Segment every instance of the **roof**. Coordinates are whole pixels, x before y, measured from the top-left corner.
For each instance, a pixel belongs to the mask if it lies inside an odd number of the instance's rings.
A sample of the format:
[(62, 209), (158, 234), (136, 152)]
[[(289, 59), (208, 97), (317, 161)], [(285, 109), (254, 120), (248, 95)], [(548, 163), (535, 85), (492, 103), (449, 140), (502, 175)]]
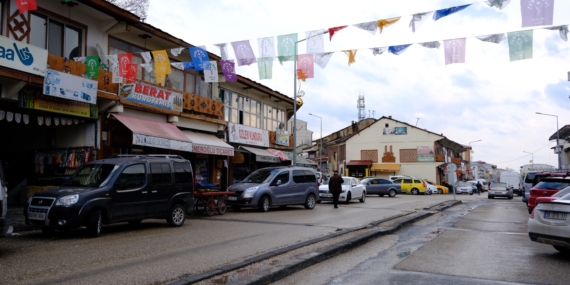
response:
[(351, 160), (345, 165), (348, 166), (369, 166), (374, 162), (371, 160)]
[(564, 139), (569, 136), (570, 136), (570, 125), (565, 125), (552, 135), (549, 138), (549, 140), (556, 140), (558, 135), (560, 139)]

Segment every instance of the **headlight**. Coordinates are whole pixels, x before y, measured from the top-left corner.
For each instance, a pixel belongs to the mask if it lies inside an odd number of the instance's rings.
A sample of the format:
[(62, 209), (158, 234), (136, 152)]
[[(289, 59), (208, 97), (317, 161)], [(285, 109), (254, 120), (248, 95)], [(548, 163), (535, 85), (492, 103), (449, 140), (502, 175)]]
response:
[(255, 192), (258, 190), (258, 186), (254, 186), (256, 187), (252, 187), (245, 190), (243, 194), (243, 198), (252, 198)]
[(74, 204), (78, 202), (79, 195), (75, 194), (76, 195), (71, 195), (62, 197), (57, 200), (56, 205), (63, 206), (69, 206)]

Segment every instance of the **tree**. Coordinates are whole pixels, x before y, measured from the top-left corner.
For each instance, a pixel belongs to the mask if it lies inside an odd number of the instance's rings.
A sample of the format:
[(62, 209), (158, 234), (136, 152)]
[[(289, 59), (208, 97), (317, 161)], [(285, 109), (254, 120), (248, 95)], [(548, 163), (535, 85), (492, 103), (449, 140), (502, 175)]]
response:
[(149, 6), (149, 0), (106, 0), (109, 2), (130, 12), (135, 14), (140, 17), (143, 21), (146, 19)]

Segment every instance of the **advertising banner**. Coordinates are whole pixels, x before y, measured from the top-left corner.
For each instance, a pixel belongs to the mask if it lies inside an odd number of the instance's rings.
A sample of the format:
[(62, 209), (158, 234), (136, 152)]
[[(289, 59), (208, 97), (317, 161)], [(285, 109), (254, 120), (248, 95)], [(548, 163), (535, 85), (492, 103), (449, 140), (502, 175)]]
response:
[(389, 128), (384, 128), (383, 133), (383, 135), (407, 135), (407, 127), (393, 127)]
[(288, 132), (280, 129), (276, 131), (276, 143), (277, 145), (288, 146), (290, 145), (289, 138), (290, 140), (290, 136)]
[(229, 134), (229, 141), (231, 142), (252, 145), (265, 147), (269, 147), (269, 135), (267, 130), (263, 130), (247, 126), (231, 123), (228, 122)]
[(47, 65), (48, 51), (22, 42), (17, 41), (1, 36), (0, 37), (0, 66), (4, 66), (10, 68), (41, 76), (45, 76)]
[(96, 104), (97, 98), (98, 81), (93, 80), (49, 69), (48, 69), (44, 79), (43, 94), (56, 97), (92, 104)]
[(182, 112), (183, 97), (182, 94), (150, 85), (137, 82), (138, 83), (126, 84), (120, 86), (119, 96), (124, 99), (138, 103), (175, 111)]
[(97, 105), (61, 98), (44, 95), (42, 95), (40, 89), (26, 87), (21, 91), (20, 102), (20, 107), (50, 112), (75, 116), (90, 118), (97, 118)]
[(417, 149), (417, 161), (420, 162), (433, 162), (435, 161), (434, 154), (434, 148), (431, 146), (418, 146)]

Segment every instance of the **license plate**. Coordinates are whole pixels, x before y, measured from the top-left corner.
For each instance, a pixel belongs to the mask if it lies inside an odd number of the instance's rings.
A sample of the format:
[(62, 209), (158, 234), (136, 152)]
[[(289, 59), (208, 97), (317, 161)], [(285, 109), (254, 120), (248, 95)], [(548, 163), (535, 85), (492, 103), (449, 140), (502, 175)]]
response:
[(332, 194), (320, 194), (320, 197), (332, 197)]
[(230, 201), (237, 201), (237, 197), (231, 196), (230, 195), (227, 199)]
[(567, 213), (551, 212), (546, 212), (544, 213), (544, 217), (545, 219), (562, 220), (566, 220), (567, 216)]
[(45, 213), (29, 213), (28, 217), (29, 219), (38, 220), (45, 220)]

